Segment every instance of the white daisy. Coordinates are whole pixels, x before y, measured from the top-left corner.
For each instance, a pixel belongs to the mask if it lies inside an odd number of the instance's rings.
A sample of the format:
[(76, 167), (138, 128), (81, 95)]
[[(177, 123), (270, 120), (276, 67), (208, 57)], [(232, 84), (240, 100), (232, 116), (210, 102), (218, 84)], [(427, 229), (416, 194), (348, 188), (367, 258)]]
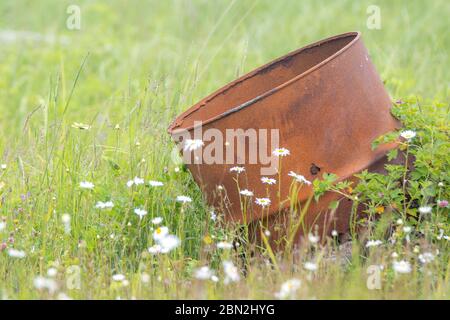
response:
[(424, 264), (429, 263), (433, 261), (435, 257), (431, 252), (426, 252), (424, 253), (419, 255), (418, 258), (420, 261), (420, 262)]
[(203, 146), (204, 146), (204, 142), (202, 140), (198, 139), (187, 139), (185, 142), (184, 147), (184, 151), (193, 151), (198, 149)]
[(410, 263), (404, 260), (400, 260), (402, 261), (394, 261), (393, 264), (394, 271), (401, 274), (410, 273), (412, 269)]
[(195, 270), (194, 275), (196, 279), (203, 280), (207, 280), (211, 279), (214, 275), (214, 271), (209, 268), (209, 266), (203, 266)]
[(148, 248), (148, 252), (151, 254), (156, 254), (161, 253), (162, 249), (162, 247), (158, 244), (157, 244), (153, 245), (154, 246)]
[(245, 168), (244, 167), (236, 166), (231, 168), (230, 167), (230, 172), (234, 172), (241, 173), (245, 171)]
[(90, 182), (86, 181), (82, 181), (81, 183), (80, 181), (80, 187), (84, 189), (92, 189), (94, 188), (94, 184)]
[(128, 187), (132, 187), (134, 185), (140, 185), (144, 184), (144, 179), (137, 177), (136, 177), (133, 179), (128, 181), (127, 184)]
[(163, 227), (159, 227), (154, 231), (153, 235), (153, 239), (158, 242), (159, 241), (165, 237), (169, 234), (169, 230), (168, 227), (162, 226)]
[(126, 279), (124, 275), (122, 274), (114, 274), (112, 277), (113, 280), (119, 282), (121, 282), (125, 280)]
[(163, 220), (163, 218), (161, 217), (156, 217), (152, 219), (151, 222), (156, 225), (160, 224)]
[(272, 178), (266, 177), (262, 177), (261, 179), (262, 183), (271, 185), (276, 184), (276, 180)]
[(412, 227), (410, 226), (404, 226), (403, 228), (403, 232), (406, 233), (410, 233), (412, 231)]
[(263, 207), (269, 206), (271, 204), (271, 200), (268, 198), (256, 198), (255, 203)]
[(6, 227), (6, 223), (1, 221), (0, 222), (0, 232), (4, 230)]
[(240, 275), (238, 269), (233, 263), (232, 261), (227, 260), (222, 262), (223, 267), (225, 275), (224, 283), (227, 284), (231, 282), (238, 282), (240, 279)]
[(1, 169), (5, 170), (7, 167), (7, 165), (5, 164), (1, 164)]
[(139, 208), (135, 208), (134, 211), (134, 213), (138, 215), (141, 220), (145, 215), (147, 215), (148, 212), (146, 210)]
[(181, 195), (182, 196), (177, 196), (176, 201), (183, 203), (188, 203), (192, 202), (192, 199), (190, 197)]
[(308, 262), (304, 263), (304, 268), (309, 271), (313, 271), (313, 272), (317, 270), (318, 267), (316, 263), (312, 262)]
[(290, 155), (290, 151), (288, 149), (284, 148), (278, 148), (276, 149), (271, 153), (276, 156), (281, 157), (285, 156)]
[(155, 187), (163, 186), (164, 184), (163, 182), (151, 180), (150, 179), (149, 184), (150, 186)]
[(421, 214), (428, 214), (432, 212), (432, 207), (428, 206), (421, 206), (423, 207), (419, 207), (419, 209), (418, 209)]
[(95, 208), (100, 209), (110, 209), (114, 207), (114, 206), (113, 202), (109, 201), (106, 202), (98, 201), (95, 207)]
[(308, 180), (302, 175), (296, 173), (292, 171), (290, 171), (288, 175), (294, 178), (297, 182), (306, 184), (307, 185), (311, 185), (311, 182)]
[(416, 132), (411, 130), (404, 130), (406, 131), (402, 131), (400, 134), (404, 139), (408, 140), (408, 141), (412, 139), (416, 136)]
[(210, 214), (210, 218), (212, 221), (216, 221), (217, 219), (217, 214), (213, 211), (211, 211)]
[(249, 189), (244, 189), (240, 191), (240, 194), (246, 196), (250, 197), (253, 196), (253, 192), (248, 190)]
[(439, 229), (439, 235), (437, 237), (438, 240), (441, 240), (443, 238), (444, 234), (444, 230), (443, 229)]
[(64, 228), (66, 234), (69, 234), (71, 230), (71, 216), (68, 214), (66, 213), (62, 215), (61, 218)]
[(47, 276), (51, 277), (55, 277), (57, 275), (58, 271), (57, 269), (52, 267), (53, 268), (49, 268), (47, 271)]
[(280, 291), (275, 294), (276, 297), (280, 299), (294, 299), (297, 291), (301, 286), (301, 281), (298, 279), (290, 279), (282, 284), (281, 287)]
[(369, 240), (368, 242), (367, 240), (366, 247), (366, 248), (378, 246), (382, 244), (383, 242), (380, 240)]
[(168, 235), (159, 240), (159, 244), (160, 244), (162, 248), (161, 251), (163, 253), (167, 253), (171, 251), (179, 246), (181, 242), (179, 238), (177, 236), (168, 234), (170, 235)]
[(12, 248), (8, 250), (8, 255), (13, 258), (21, 259), (26, 257), (26, 253), (24, 251), (20, 250), (17, 250)]
[(219, 249), (223, 249), (228, 250), (233, 248), (233, 244), (225, 241), (221, 241), (217, 243), (216, 246)]
[(338, 231), (336, 230), (332, 230), (331, 234), (333, 237), (337, 237), (338, 235)]
[(319, 242), (320, 238), (318, 235), (315, 235), (311, 233), (309, 233), (308, 236), (309, 241), (314, 244)]
[(66, 213), (67, 214), (63, 214), (61, 218), (61, 219), (64, 224), (69, 223), (70, 223), (71, 219), (70, 215)]

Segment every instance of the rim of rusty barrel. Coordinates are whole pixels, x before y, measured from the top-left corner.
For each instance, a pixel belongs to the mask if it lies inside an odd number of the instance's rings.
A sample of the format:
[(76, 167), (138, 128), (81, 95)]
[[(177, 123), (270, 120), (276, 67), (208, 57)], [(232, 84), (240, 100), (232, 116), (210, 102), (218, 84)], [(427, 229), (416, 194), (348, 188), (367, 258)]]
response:
[(314, 65), (310, 68), (273, 88), (266, 91), (256, 97), (252, 98), (247, 101), (236, 106), (231, 106), (228, 110), (208, 119), (202, 119), (201, 125), (209, 124), (226, 117), (229, 115), (249, 106), (292, 84), (324, 66), (342, 54), (354, 45), (360, 39), (361, 35), (361, 31), (352, 31), (329, 37), (292, 51), (285, 55), (269, 62), (247, 73), (224, 86), (207, 96), (179, 115), (169, 126), (168, 132), (172, 134), (178, 131), (195, 129), (195, 125), (190, 125), (182, 128), (183, 121), (202, 107), (206, 107), (208, 102), (240, 83), (254, 76), (276, 64), (300, 53), (306, 50), (341, 38), (354, 37), (351, 41), (325, 59)]

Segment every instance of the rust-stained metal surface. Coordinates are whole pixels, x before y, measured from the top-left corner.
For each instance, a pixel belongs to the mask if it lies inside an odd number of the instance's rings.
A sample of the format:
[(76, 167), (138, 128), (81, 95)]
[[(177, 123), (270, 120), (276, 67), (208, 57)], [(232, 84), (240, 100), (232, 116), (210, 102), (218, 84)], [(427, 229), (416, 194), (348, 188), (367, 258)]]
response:
[[(182, 130), (193, 131), (194, 121), (202, 121), (202, 131), (213, 128), (225, 134), (225, 130), (241, 128), (245, 130), (253, 128), (279, 129), (280, 146), (289, 149), (290, 155), (282, 158), (281, 179), (281, 200), (288, 197), (292, 178), (287, 175), (291, 170), (311, 181), (326, 172), (336, 174), (342, 179), (351, 179), (354, 174), (366, 169), (378, 170), (384, 166), (386, 152), (396, 146), (395, 144), (383, 145), (375, 150), (370, 149), (372, 141), (383, 134), (399, 128), (400, 124), (390, 113), (391, 101), (361, 39), (360, 33), (351, 32), (326, 39), (292, 52), (239, 78), (205, 98), (175, 119), (168, 129), (173, 138)], [(237, 164), (204, 164), (189, 164), (188, 168), (203, 191), (209, 204), (225, 211), (227, 220), (242, 221), (240, 198), (235, 179), (237, 174), (228, 171)], [(244, 163), (245, 172), (239, 175), (239, 186), (254, 191), (254, 197), (266, 197), (268, 187), (272, 203), (268, 211), (273, 220), (280, 219), (277, 196), (279, 184), (277, 173), (274, 177), (278, 183), (268, 186), (261, 183), (260, 163), (252, 164)], [(322, 224), (330, 202), (340, 198), (335, 194), (328, 193), (310, 207), (305, 221), (309, 224)], [(349, 224), (349, 206), (342, 202), (329, 225), (339, 232), (346, 232)], [(262, 209), (254, 204), (247, 221), (255, 221), (261, 218)], [(312, 192), (311, 186), (304, 186), (298, 196), (300, 202), (305, 202)], [(229, 147), (224, 143), (223, 152)], [(209, 144), (205, 141), (204, 149)]]

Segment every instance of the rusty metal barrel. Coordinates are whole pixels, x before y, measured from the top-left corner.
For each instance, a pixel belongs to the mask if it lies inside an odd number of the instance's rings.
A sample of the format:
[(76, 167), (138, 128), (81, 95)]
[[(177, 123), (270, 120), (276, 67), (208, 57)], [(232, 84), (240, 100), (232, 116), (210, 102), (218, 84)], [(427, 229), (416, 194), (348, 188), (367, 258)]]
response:
[[(390, 113), (391, 101), (363, 43), (360, 32), (350, 32), (325, 39), (294, 51), (238, 78), (205, 98), (177, 117), (167, 130), (178, 143), (187, 137), (195, 138), (195, 129), (215, 133), (215, 142), (211, 137), (199, 136), (202, 143), (191, 149), (194, 159), (186, 165), (206, 197), (206, 201), (224, 213), (225, 220), (251, 223), (260, 219), (266, 214), (274, 221), (281, 218), (278, 200), (288, 199), (292, 180), (288, 173), (292, 171), (303, 176), (310, 181), (321, 177), (323, 173), (335, 173), (340, 180), (353, 179), (353, 175), (366, 169), (380, 171), (386, 161), (385, 155), (396, 144), (385, 144), (373, 151), (370, 144), (379, 136), (400, 127), (400, 123)], [(290, 154), (281, 158), (281, 169), (277, 166), (271, 177), (278, 181), (272, 185), (262, 183), (262, 168), (268, 165), (262, 162), (263, 157), (252, 157), (252, 144), (250, 132), (260, 134), (264, 129), (266, 133), (277, 130), (279, 146), (288, 149)], [(324, 233), (333, 229), (344, 233), (349, 227), (350, 204), (342, 203), (331, 219), (326, 219), (330, 201), (340, 200), (340, 195), (328, 192), (317, 202), (312, 203), (305, 220), (308, 225), (319, 224)], [(241, 192), (244, 188), (253, 192), (251, 210), (243, 217)], [(311, 185), (304, 185), (298, 194), (298, 201), (303, 204), (312, 193)], [(211, 143), (216, 143), (214, 161), (201, 159)], [(254, 203), (254, 198), (267, 198), (270, 194), (271, 204), (264, 209)], [(226, 130), (234, 130), (237, 141), (230, 141)], [(237, 140), (250, 142), (239, 153)], [(246, 170), (238, 174), (236, 170), (229, 170), (236, 166), (242, 167)], [(219, 154), (238, 154), (234, 158), (222, 156), (222, 162)]]

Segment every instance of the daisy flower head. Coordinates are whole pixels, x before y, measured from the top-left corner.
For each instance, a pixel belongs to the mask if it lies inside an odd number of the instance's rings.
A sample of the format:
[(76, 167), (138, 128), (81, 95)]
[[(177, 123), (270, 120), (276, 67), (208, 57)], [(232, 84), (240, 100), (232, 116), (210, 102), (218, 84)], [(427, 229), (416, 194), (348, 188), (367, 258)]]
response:
[(195, 278), (201, 280), (207, 280), (211, 279), (214, 274), (214, 271), (209, 268), (209, 266), (203, 266), (197, 269), (196, 270), (194, 274)]
[(413, 139), (416, 135), (416, 132), (411, 130), (405, 130), (400, 133), (400, 136), (409, 141)]
[(232, 261), (226, 260), (222, 262), (223, 266), (223, 267), (225, 275), (224, 283), (227, 284), (231, 282), (238, 282), (240, 279), (240, 275), (238, 269), (233, 263)]
[(240, 166), (235, 166), (231, 168), (230, 167), (230, 172), (235, 172), (239, 174), (240, 173), (241, 173), (245, 171), (245, 168)]
[(431, 263), (435, 258), (435, 256), (430, 252), (426, 252), (424, 253), (419, 255), (418, 257), (419, 261), (423, 264)]
[(272, 153), (274, 156), (283, 157), (289, 155), (290, 155), (290, 151), (288, 149), (284, 148), (279, 148), (275, 149)]
[(262, 177), (261, 179), (262, 183), (270, 185), (276, 184), (276, 180), (272, 178), (266, 177)]
[(148, 212), (146, 210), (139, 208), (135, 208), (134, 211), (134, 213), (138, 215), (141, 220), (145, 215), (147, 215)]
[(304, 264), (304, 268), (309, 271), (313, 271), (312, 272), (316, 271), (318, 267), (316, 263), (312, 262), (307, 262)]
[(128, 187), (132, 187), (134, 185), (140, 185), (144, 184), (144, 179), (137, 177), (136, 177), (133, 179), (128, 181), (127, 184)]
[(256, 204), (261, 206), (264, 207), (270, 206), (271, 202), (272, 201), (268, 198), (256, 198), (255, 202)]
[(185, 142), (184, 147), (184, 151), (188, 151), (190, 152), (198, 149), (204, 146), (204, 142), (202, 140), (198, 139), (187, 139)]
[(403, 232), (406, 233), (410, 233), (412, 231), (412, 227), (410, 226), (404, 226), (403, 228)]
[(396, 273), (404, 274), (409, 273), (410, 273), (412, 269), (410, 263), (404, 260), (400, 260), (402, 261), (394, 261), (393, 264), (393, 268)]
[(95, 208), (100, 209), (110, 209), (114, 207), (114, 203), (110, 201), (105, 202), (99, 201), (98, 201), (95, 207)]
[(162, 253), (167, 253), (171, 251), (179, 246), (181, 242), (179, 238), (177, 236), (169, 234), (170, 235), (167, 235), (158, 241), (162, 249), (161, 250)]
[(156, 225), (159, 225), (163, 220), (163, 218), (161, 217), (156, 217), (152, 219), (151, 222)]
[(126, 279), (125, 275), (121, 274), (115, 274), (112, 276), (112, 280), (115, 281), (120, 282), (125, 280)]
[(168, 227), (162, 226), (163, 227), (159, 227), (154, 231), (153, 235), (153, 239), (158, 242), (159, 241), (165, 237), (169, 234), (169, 230)]
[(148, 252), (153, 255), (156, 254), (161, 253), (162, 249), (161, 245), (157, 244), (154, 245), (148, 248)]
[(80, 188), (85, 189), (93, 190), (92, 189), (94, 188), (94, 184), (91, 182), (87, 181), (84, 181), (80, 182)]
[(20, 250), (17, 250), (12, 248), (8, 250), (8, 255), (13, 258), (22, 259), (26, 257), (26, 253), (24, 251)]
[(164, 183), (159, 181), (150, 180), (149, 183), (150, 186), (155, 187), (159, 187), (164, 185)]
[(308, 180), (302, 175), (296, 173), (292, 171), (290, 171), (288, 175), (294, 178), (297, 182), (306, 184), (307, 185), (311, 185), (311, 182)]
[(180, 202), (184, 204), (184, 203), (188, 203), (192, 202), (192, 199), (190, 197), (182, 195), (178, 196), (176, 198), (177, 203), (178, 202)]
[(366, 248), (379, 246), (380, 244), (381, 246), (382, 242), (381, 240), (369, 240), (368, 242), (367, 240), (366, 247)]
[(240, 194), (244, 196), (251, 197), (253, 196), (253, 192), (247, 189), (244, 189), (240, 191)]
[(418, 209), (421, 214), (428, 214), (432, 212), (432, 207), (428, 206), (421, 206), (423, 207), (419, 207), (419, 209)]
[(319, 242), (320, 238), (318, 235), (315, 235), (311, 233), (309, 233), (308, 236), (308, 240), (312, 243), (314, 244)]
[(216, 244), (216, 246), (219, 250), (220, 249), (228, 250), (233, 248), (233, 244), (225, 241), (221, 241)]
[(279, 292), (278, 292), (274, 295), (279, 299), (294, 299), (296, 293), (301, 286), (301, 281), (298, 279), (290, 279), (282, 284)]

